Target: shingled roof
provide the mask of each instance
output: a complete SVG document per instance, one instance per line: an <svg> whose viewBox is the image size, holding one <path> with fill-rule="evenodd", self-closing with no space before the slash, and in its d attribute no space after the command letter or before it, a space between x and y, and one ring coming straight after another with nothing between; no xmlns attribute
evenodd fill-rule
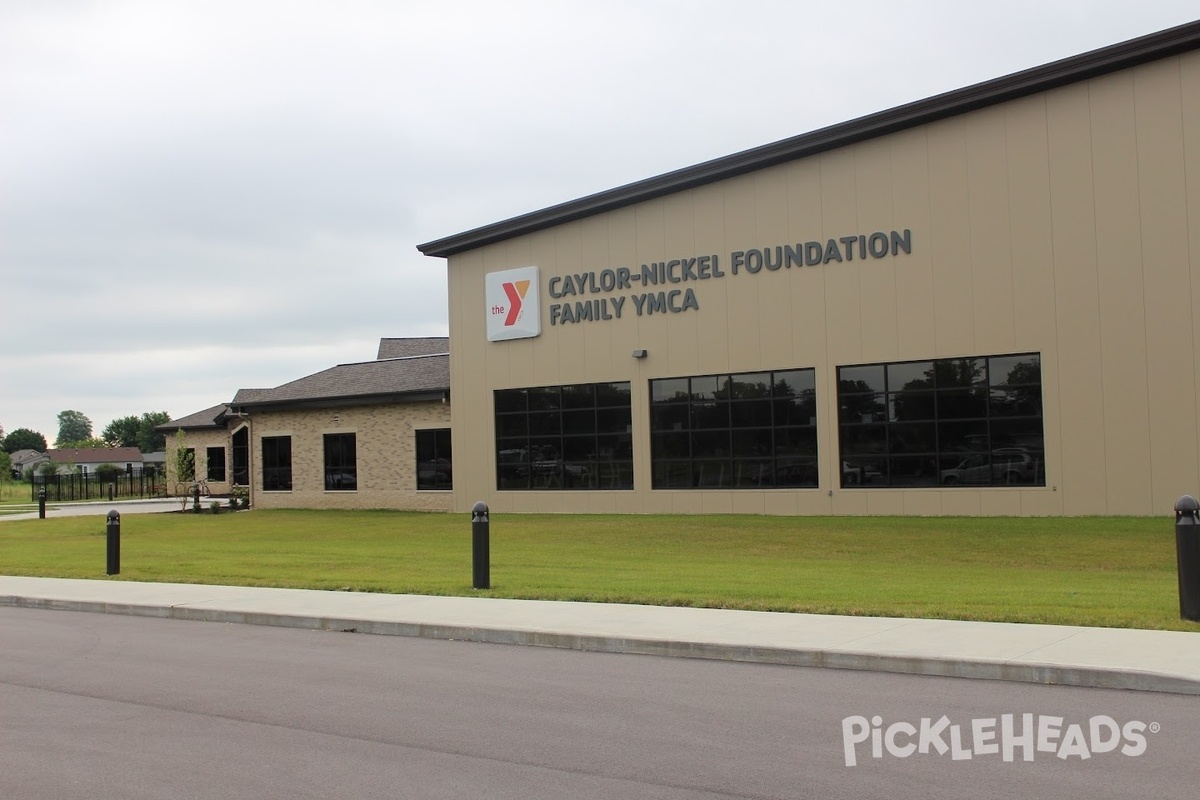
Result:
<svg viewBox="0 0 1200 800"><path fill-rule="evenodd" d="M74 463L78 464L130 462L142 463L143 457L138 447L114 447L112 448L82 448L48 449L45 454L53 463L60 464Z"/></svg>
<svg viewBox="0 0 1200 800"><path fill-rule="evenodd" d="M446 354L381 359L373 361L343 364L282 385L273 389L240 390L230 404L232 410L273 407L322 406L408 401L443 398L449 390L449 358Z"/></svg>
<svg viewBox="0 0 1200 800"><path fill-rule="evenodd" d="M410 337L408 338L381 338L377 356L379 360L422 355L449 354L449 337Z"/></svg>
<svg viewBox="0 0 1200 800"><path fill-rule="evenodd" d="M212 428L225 428L225 416L230 410L228 404L222 403L198 412L155 426L156 431L173 432L179 429L190 430Z"/></svg>

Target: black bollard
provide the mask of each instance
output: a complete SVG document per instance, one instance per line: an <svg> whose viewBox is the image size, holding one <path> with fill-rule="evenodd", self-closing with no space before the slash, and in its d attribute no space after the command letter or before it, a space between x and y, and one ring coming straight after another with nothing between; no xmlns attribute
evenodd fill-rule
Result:
<svg viewBox="0 0 1200 800"><path fill-rule="evenodd" d="M46 492L44 488L40 489L38 494L39 512L39 519L46 519Z"/></svg>
<svg viewBox="0 0 1200 800"><path fill-rule="evenodd" d="M114 484L108 484L108 498L111 503L114 498Z"/></svg>
<svg viewBox="0 0 1200 800"><path fill-rule="evenodd" d="M200 513L200 489L198 484L193 487L193 513Z"/></svg>
<svg viewBox="0 0 1200 800"><path fill-rule="evenodd" d="M1200 504L1194 496L1184 495L1175 503L1176 521L1175 525L1180 608L1181 619L1200 622Z"/></svg>
<svg viewBox="0 0 1200 800"><path fill-rule="evenodd" d="M473 589L490 589L490 529L488 506L480 500L472 508L472 519Z"/></svg>
<svg viewBox="0 0 1200 800"><path fill-rule="evenodd" d="M107 575L115 575L120 573L120 515L116 510L112 510L108 513L106 530L107 536Z"/></svg>

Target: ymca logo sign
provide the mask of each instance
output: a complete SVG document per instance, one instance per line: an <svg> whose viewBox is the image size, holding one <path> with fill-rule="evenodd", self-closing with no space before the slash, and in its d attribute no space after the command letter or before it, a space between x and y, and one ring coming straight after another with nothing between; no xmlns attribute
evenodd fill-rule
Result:
<svg viewBox="0 0 1200 800"><path fill-rule="evenodd" d="M540 336L539 267L523 267L485 275L485 293L487 337L489 341L497 341Z"/></svg>

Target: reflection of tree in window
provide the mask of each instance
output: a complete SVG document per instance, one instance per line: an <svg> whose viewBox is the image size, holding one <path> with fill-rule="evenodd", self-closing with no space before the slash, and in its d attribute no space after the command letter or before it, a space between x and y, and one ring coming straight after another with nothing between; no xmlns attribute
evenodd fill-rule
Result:
<svg viewBox="0 0 1200 800"><path fill-rule="evenodd" d="M934 394L928 391L915 391L907 390L896 393L891 396L892 411L893 419L899 421L922 420L931 420L936 418Z"/></svg>
<svg viewBox="0 0 1200 800"><path fill-rule="evenodd" d="M992 402L999 412L1007 416L1028 416L1041 414L1041 385L1040 360L1036 358L1018 361L1007 370L1002 381L998 381L996 375L992 376L993 383Z"/></svg>
<svg viewBox="0 0 1200 800"><path fill-rule="evenodd" d="M842 485L860 485L870 477L885 485L946 485L966 482L966 474L977 484L1014 483L1045 485L1041 396L1040 357L1036 354L959 358L856 366L839 368L839 438L843 467ZM886 403L887 416L873 414L879 403Z"/></svg>
<svg viewBox="0 0 1200 800"><path fill-rule="evenodd" d="M631 404L630 384L623 382L502 390L495 392L495 418L498 489L632 489Z"/></svg>
<svg viewBox="0 0 1200 800"><path fill-rule="evenodd" d="M936 361L932 372L929 376L933 385L940 389L954 387L968 387L984 382L985 360L977 358L963 358Z"/></svg>
<svg viewBox="0 0 1200 800"><path fill-rule="evenodd" d="M861 422L882 421L886 420L886 407L883 393L875 393L870 384L861 380L840 380L839 385L841 422Z"/></svg>
<svg viewBox="0 0 1200 800"><path fill-rule="evenodd" d="M815 419L815 372L811 369L788 370L651 380L651 455L653 488L757 488L817 486Z"/></svg>

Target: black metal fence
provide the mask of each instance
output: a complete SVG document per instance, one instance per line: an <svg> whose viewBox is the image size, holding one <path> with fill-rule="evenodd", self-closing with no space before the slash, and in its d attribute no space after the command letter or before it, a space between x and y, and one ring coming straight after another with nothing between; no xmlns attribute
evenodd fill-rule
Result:
<svg viewBox="0 0 1200 800"><path fill-rule="evenodd" d="M169 496L166 477L161 471L148 469L135 469L129 472L121 472L115 475L88 474L76 473L48 475L34 475L31 484L31 501L37 502L40 490L45 489L47 500L57 502L74 500L163 497Z"/></svg>

